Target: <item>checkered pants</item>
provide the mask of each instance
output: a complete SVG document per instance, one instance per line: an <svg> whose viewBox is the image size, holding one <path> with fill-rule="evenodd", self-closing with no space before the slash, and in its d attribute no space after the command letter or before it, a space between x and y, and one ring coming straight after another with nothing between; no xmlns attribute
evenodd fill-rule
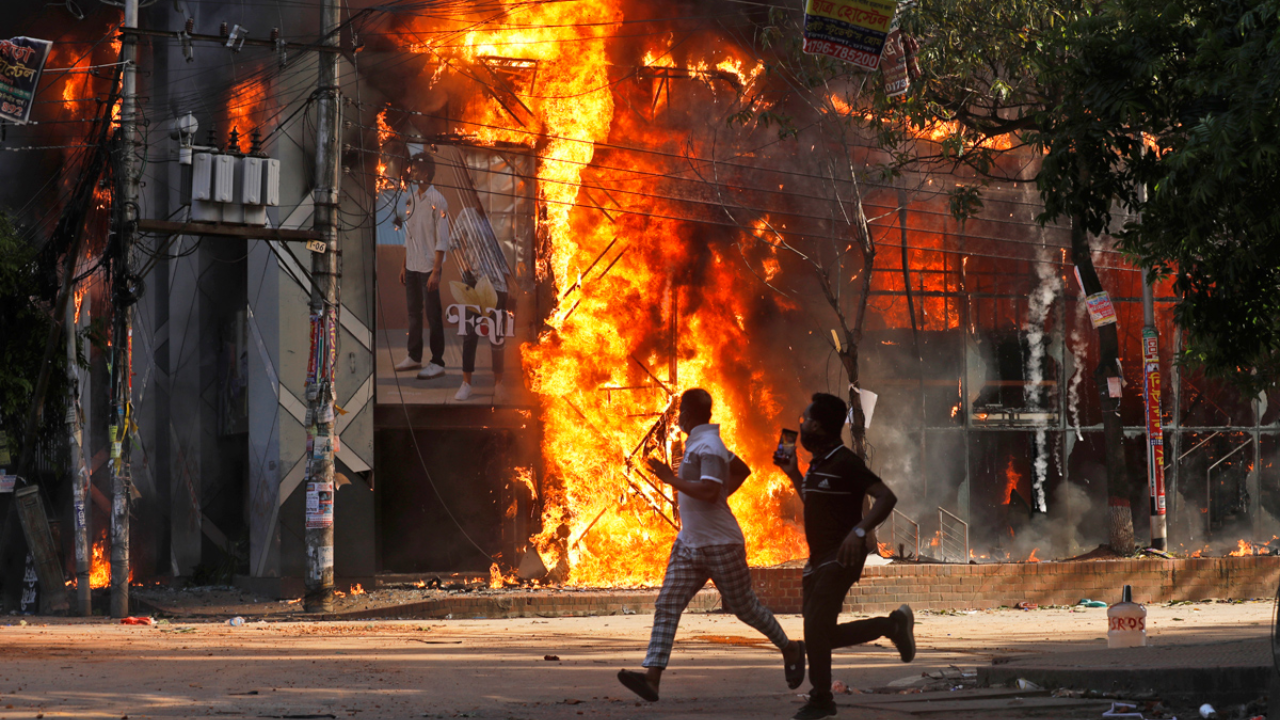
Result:
<svg viewBox="0 0 1280 720"><path fill-rule="evenodd" d="M667 666L681 614L691 599L711 579L720 593L723 608L765 635L781 650L789 643L789 639L770 611L762 605L754 594L744 544L717 545L695 548L687 547L677 540L672 549L661 591L655 603L654 623L644 667L663 668Z"/></svg>

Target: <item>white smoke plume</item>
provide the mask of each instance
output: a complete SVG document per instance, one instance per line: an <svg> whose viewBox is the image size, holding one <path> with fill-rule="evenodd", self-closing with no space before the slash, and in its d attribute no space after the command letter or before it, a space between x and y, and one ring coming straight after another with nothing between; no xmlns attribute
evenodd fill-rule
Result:
<svg viewBox="0 0 1280 720"><path fill-rule="evenodd" d="M1045 337L1045 323L1056 299L1059 288L1058 278L1050 261L1050 248L1042 245L1037 252L1037 261L1034 267L1039 283L1031 293L1026 322L1024 326L1029 348L1026 377L1027 385L1026 393L1029 408L1038 408L1043 395L1043 370L1046 346ZM1032 498L1034 507L1042 513L1047 511L1045 488L1048 472L1047 431L1041 426L1035 432L1036 456L1033 469ZM1045 231L1041 228L1041 237Z"/></svg>

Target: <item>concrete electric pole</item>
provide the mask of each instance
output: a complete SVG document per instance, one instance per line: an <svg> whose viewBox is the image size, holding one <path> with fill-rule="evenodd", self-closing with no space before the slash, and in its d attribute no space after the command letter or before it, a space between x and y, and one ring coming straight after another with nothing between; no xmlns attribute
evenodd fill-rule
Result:
<svg viewBox="0 0 1280 720"><path fill-rule="evenodd" d="M1158 343L1158 332L1155 324L1153 292L1148 280L1148 272L1144 268L1141 279L1144 320L1142 335L1144 372L1144 411L1146 426L1151 547L1162 551L1167 549L1165 480L1164 475L1164 462Z"/></svg>
<svg viewBox="0 0 1280 720"><path fill-rule="evenodd" d="M327 49L319 52L319 75L317 93L317 123L313 230L323 238L323 247L312 250L311 343L307 389L309 452L306 485L305 545L306 549L305 608L307 612L332 612L334 593L333 513L335 490L335 452L339 441L336 434L334 373L337 354L339 311L339 265L337 227L340 176L339 165L340 94L338 84L338 53ZM335 48L339 45L340 15L338 0L322 0L320 45Z"/></svg>
<svg viewBox="0 0 1280 720"><path fill-rule="evenodd" d="M79 397L80 393L80 373L77 364L78 344L76 317L77 311L73 303L67 303L64 323L67 330L66 354L67 372L70 388L66 420L68 428L71 472L73 491L73 523L77 593L76 608L79 615L87 617L92 616L91 583L92 544L91 539L90 479L83 455L83 427Z"/></svg>
<svg viewBox="0 0 1280 720"><path fill-rule="evenodd" d="M120 122L119 161L116 165L123 197L116 199L120 204L117 216L120 220L116 230L116 251L113 264L112 402L109 433L112 480L111 543L111 616L117 618L129 616L129 522L131 482L130 474L129 427L133 420L131 410L132 310L135 284L128 267L138 215L138 196L139 182L137 160L140 154L136 136L137 116L136 68L137 48L138 0L125 0L121 61L123 65Z"/></svg>

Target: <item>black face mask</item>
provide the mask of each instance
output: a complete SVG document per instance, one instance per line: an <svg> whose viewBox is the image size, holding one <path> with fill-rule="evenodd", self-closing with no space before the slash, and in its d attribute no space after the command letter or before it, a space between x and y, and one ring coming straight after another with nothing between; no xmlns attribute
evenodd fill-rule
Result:
<svg viewBox="0 0 1280 720"><path fill-rule="evenodd" d="M817 427L814 431L807 432L802 429L799 440L801 445L808 451L812 453L828 448L839 441L834 438L825 430Z"/></svg>

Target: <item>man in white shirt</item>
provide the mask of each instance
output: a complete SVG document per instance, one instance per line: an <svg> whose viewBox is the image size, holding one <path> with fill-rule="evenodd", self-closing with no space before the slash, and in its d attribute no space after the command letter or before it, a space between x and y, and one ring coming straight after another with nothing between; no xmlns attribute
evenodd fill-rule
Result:
<svg viewBox="0 0 1280 720"><path fill-rule="evenodd" d="M442 306L439 287L446 254L450 247L450 236L447 201L432 184L435 172L435 163L427 154L419 154L412 157L410 170L415 189L410 198L410 215L405 223L406 241L405 263L399 279L406 288L408 323L407 357L395 366L397 372L421 368L417 376L424 379L439 377L445 373L443 357L445 344ZM429 345L431 353L430 361L424 366L422 362L424 308L430 331Z"/></svg>
<svg viewBox="0 0 1280 720"><path fill-rule="evenodd" d="M668 663L680 616L690 600L711 578L721 596L722 607L767 636L783 653L785 679L792 690L802 685L805 675L805 643L790 640L771 613L755 596L747 563L744 536L727 502L732 457L719 435L719 425L710 424L712 398L705 390L694 388L682 393L678 424L688 437L678 475L656 458L648 461L655 475L678 491L681 528L672 549L661 591L655 603L654 623L643 673L625 670L618 672L618 681L644 699L657 702L661 676Z"/></svg>

